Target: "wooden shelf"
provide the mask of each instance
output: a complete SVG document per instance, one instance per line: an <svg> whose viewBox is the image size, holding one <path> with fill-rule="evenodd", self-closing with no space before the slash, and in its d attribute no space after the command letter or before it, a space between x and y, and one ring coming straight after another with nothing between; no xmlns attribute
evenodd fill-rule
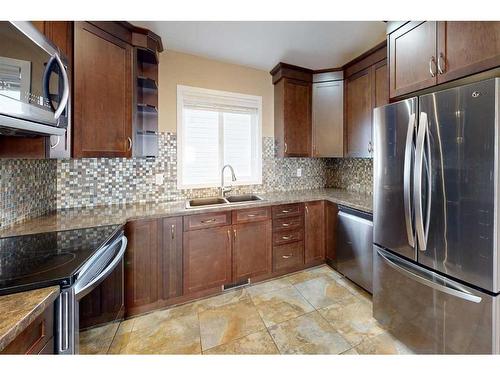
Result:
<svg viewBox="0 0 500 375"><path fill-rule="evenodd" d="M143 76L139 76L137 77L138 81L138 86L141 88L148 89L157 90L158 88L156 81L150 78Z"/></svg>
<svg viewBox="0 0 500 375"><path fill-rule="evenodd" d="M157 54L147 49L137 48L137 54L138 60L145 63L154 64L158 64L158 59Z"/></svg>
<svg viewBox="0 0 500 375"><path fill-rule="evenodd" d="M157 108L154 106L147 104L138 103L137 105L138 111L142 112L151 113L157 113Z"/></svg>

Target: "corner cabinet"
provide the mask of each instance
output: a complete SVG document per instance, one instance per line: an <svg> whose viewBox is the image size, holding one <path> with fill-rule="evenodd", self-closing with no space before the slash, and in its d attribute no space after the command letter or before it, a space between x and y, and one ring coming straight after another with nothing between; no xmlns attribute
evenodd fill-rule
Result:
<svg viewBox="0 0 500 375"><path fill-rule="evenodd" d="M270 72L273 76L274 90L274 109L275 137L277 144L277 153L279 157L311 157L312 135L312 72L306 69L280 63Z"/></svg>
<svg viewBox="0 0 500 375"><path fill-rule="evenodd" d="M496 21L489 22L477 21L427 21L423 22L409 22L398 28L389 34L390 97L394 98L436 85L500 66L500 22Z"/></svg>

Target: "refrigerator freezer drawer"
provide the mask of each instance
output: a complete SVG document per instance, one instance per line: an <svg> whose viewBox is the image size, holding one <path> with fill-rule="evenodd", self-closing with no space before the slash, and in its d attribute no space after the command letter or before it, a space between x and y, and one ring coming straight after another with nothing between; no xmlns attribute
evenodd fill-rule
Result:
<svg viewBox="0 0 500 375"><path fill-rule="evenodd" d="M374 245L373 306L373 313L378 322L416 353L455 354L499 354L499 337L497 324L499 323L500 296L492 296L470 288L430 271Z"/></svg>
<svg viewBox="0 0 500 375"><path fill-rule="evenodd" d="M338 217L337 261L336 262L337 270L354 282L371 293L372 291L372 265L373 261L372 257L373 239L373 224L370 215L345 208L341 208Z"/></svg>

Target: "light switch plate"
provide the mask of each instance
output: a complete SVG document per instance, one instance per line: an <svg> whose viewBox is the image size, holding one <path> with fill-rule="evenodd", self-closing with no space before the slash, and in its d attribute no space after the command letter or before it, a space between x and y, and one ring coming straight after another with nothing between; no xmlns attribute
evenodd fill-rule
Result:
<svg viewBox="0 0 500 375"><path fill-rule="evenodd" d="M302 170L301 168L297 168L296 175L297 177L301 177L302 175Z"/></svg>
<svg viewBox="0 0 500 375"><path fill-rule="evenodd" d="M155 176L155 184L158 185L162 185L164 181L164 177L163 173L157 173Z"/></svg>

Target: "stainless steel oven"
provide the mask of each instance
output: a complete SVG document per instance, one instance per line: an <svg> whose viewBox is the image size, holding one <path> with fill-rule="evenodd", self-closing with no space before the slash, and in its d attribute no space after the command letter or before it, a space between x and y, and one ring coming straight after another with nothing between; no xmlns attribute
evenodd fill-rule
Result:
<svg viewBox="0 0 500 375"><path fill-rule="evenodd" d="M30 136L38 135L64 137L69 123L70 84L67 73L67 60L56 46L52 43L29 22L6 22L0 22L0 134Z"/></svg>

